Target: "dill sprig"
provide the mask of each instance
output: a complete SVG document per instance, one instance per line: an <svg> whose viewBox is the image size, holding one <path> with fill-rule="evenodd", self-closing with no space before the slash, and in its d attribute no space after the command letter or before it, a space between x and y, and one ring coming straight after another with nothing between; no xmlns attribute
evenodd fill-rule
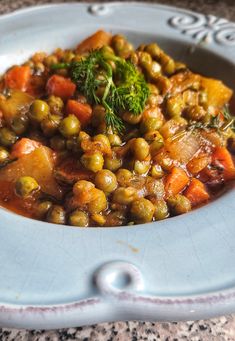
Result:
<svg viewBox="0 0 235 341"><path fill-rule="evenodd" d="M84 94L90 103L95 104L99 103L103 105L106 111L105 119L107 126L112 128L113 131L122 132L124 129L124 125L122 120L119 115L122 111L129 111L138 116L144 109L146 101L149 95L149 89L144 77L131 62L125 60L110 53L109 54L105 53L103 49L93 51L87 56L78 61L67 63L54 64L52 67L53 70L64 68L69 69L69 74L73 82L76 83L77 87L82 94ZM102 96L98 96L97 92L100 86L104 89ZM115 64L114 71L108 61L111 61Z"/></svg>
<svg viewBox="0 0 235 341"><path fill-rule="evenodd" d="M116 63L117 70L116 68L116 74L118 79L119 85L117 89L117 94L119 98L119 102L118 105L124 109L129 111L133 113L134 115L138 115L144 110L144 106L149 95L149 89L146 83L143 75L139 72L137 72L136 67L129 61L121 60Z"/></svg>

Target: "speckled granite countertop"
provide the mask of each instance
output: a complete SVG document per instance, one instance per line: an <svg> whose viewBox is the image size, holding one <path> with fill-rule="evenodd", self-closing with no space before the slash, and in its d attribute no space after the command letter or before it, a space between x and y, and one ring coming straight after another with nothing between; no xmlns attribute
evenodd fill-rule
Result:
<svg viewBox="0 0 235 341"><path fill-rule="evenodd" d="M91 341L133 341L142 340L153 341L157 340L166 341L179 341L183 340L196 341L235 341L235 315L232 316L225 316L208 320L180 322L181 323L161 323L139 322L125 322L107 323L90 326L75 328L64 329L55 331L30 331L24 330L0 329L0 341L47 341L68 340ZM205 13L209 13L235 21L235 0L170 0L154 1L148 2L161 3L177 6ZM65 2L67 0L0 0L0 14L10 12L20 8L37 4Z"/></svg>

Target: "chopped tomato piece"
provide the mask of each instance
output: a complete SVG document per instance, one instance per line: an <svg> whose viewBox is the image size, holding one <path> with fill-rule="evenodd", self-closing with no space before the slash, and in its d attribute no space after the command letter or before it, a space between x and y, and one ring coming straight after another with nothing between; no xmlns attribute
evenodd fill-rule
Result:
<svg viewBox="0 0 235 341"><path fill-rule="evenodd" d="M25 91L27 90L27 86L29 82L31 75L29 66L14 66L6 73L5 78L5 86L8 88L18 90Z"/></svg>
<svg viewBox="0 0 235 341"><path fill-rule="evenodd" d="M81 103L75 100L68 100L66 107L66 113L69 114L73 114L78 118L82 125L82 126L86 126L90 122L92 113L92 109L90 105L88 104Z"/></svg>
<svg viewBox="0 0 235 341"><path fill-rule="evenodd" d="M166 178L165 185L165 191L167 196L171 195L175 195L181 192L186 186L189 182L189 178L185 171L181 168L177 167L173 167L170 172Z"/></svg>
<svg viewBox="0 0 235 341"><path fill-rule="evenodd" d="M22 156L30 153L41 146L42 145L41 143L31 139L27 138L22 138L14 144L12 149L11 156L13 158L18 158L22 157Z"/></svg>
<svg viewBox="0 0 235 341"><path fill-rule="evenodd" d="M201 204L209 199L209 195L205 188L204 184L199 180L195 178L194 177L186 190L185 190L184 194L190 201L193 207L194 206Z"/></svg>
<svg viewBox="0 0 235 341"><path fill-rule="evenodd" d="M62 76L56 75L54 75L49 78L49 79L46 86L48 94L50 95L54 95L60 97L64 100L66 100L73 96L74 93L76 89L76 85L68 78L66 78Z"/></svg>

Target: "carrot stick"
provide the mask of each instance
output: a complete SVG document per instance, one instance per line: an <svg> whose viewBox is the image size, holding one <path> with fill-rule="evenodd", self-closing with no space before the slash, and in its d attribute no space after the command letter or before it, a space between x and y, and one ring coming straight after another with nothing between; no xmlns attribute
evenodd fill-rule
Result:
<svg viewBox="0 0 235 341"><path fill-rule="evenodd" d="M209 195L205 188L204 184L199 180L195 178L194 177L186 190L185 190L184 194L190 201L193 207L194 206L201 204L209 199Z"/></svg>
<svg viewBox="0 0 235 341"><path fill-rule="evenodd" d="M175 195L181 192L186 186L189 182L189 178L186 173L182 168L177 167L173 167L170 172L166 178L165 184L165 188L166 196Z"/></svg>
<svg viewBox="0 0 235 341"><path fill-rule="evenodd" d="M100 30L98 31L84 40L78 45L76 49L76 53L81 54L97 49L109 44L111 39L111 34L102 30Z"/></svg>

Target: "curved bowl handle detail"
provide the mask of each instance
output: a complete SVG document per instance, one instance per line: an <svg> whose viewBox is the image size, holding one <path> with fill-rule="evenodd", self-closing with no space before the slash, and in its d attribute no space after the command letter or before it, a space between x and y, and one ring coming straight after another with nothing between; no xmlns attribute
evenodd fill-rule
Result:
<svg viewBox="0 0 235 341"><path fill-rule="evenodd" d="M144 286L142 275L139 269L134 265L128 262L120 261L115 261L104 264L100 267L95 274L94 279L95 279L95 283L97 287L101 294L106 296L109 295L114 296L124 292L129 293L139 292L139 291L143 290Z"/></svg>
<svg viewBox="0 0 235 341"><path fill-rule="evenodd" d="M190 36L200 43L210 43L213 41L218 43L224 46L235 46L235 24L225 19L218 18L212 15L186 14L182 14L173 16L169 19L168 24L173 28L179 30L183 34Z"/></svg>

